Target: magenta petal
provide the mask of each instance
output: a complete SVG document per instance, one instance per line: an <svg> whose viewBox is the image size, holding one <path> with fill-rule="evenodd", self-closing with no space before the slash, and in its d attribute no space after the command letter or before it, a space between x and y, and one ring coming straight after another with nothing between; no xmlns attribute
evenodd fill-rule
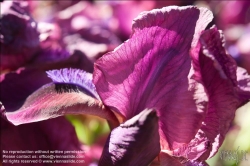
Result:
<svg viewBox="0 0 250 166"><path fill-rule="evenodd" d="M189 159L198 159L204 160L213 156L217 152L223 141L233 119L236 109L241 105L238 99L237 90L236 69L237 67L235 62L231 56L226 54L223 41L223 36L220 30L219 32L216 27L209 29L202 34L200 41L202 44L197 46L197 49L192 52L192 55L195 72L194 79L201 83L205 87L208 98L208 102L206 108L206 116L202 123L202 125L195 138L191 141L190 146L190 150L193 151L192 155L186 154ZM198 52L201 45L202 47L201 52ZM207 138L208 142L206 144L205 141ZM200 146L204 148L196 148ZM205 145L201 145L202 142Z"/></svg>
<svg viewBox="0 0 250 166"><path fill-rule="evenodd" d="M48 119L53 118L67 114L89 114L98 116L106 119L112 122L117 123L116 118L114 114L102 104L102 102L95 98L94 92L93 85L90 81L91 74L87 74L80 70L69 70L66 69L62 70L55 70L49 72L49 76L53 78L57 83L53 83L47 84L42 87L30 95L25 101L21 107L13 112L6 112L6 116L9 121L16 125L44 120Z"/></svg>
<svg viewBox="0 0 250 166"><path fill-rule="evenodd" d="M195 88L190 85L189 73L191 66L191 61L189 55L190 49L195 46L198 41L200 33L212 19L212 13L206 9L187 6L189 7L168 7L141 13L134 21L132 37L113 51L105 55L96 62L94 72L94 81L97 91L105 105L109 106L115 111L121 114L127 119L129 119L146 108L155 108L159 113L161 142L164 149L171 149L176 147L180 143L188 143L196 133L199 128L204 112L196 107L196 99L194 99Z"/></svg>
<svg viewBox="0 0 250 166"><path fill-rule="evenodd" d="M142 166L150 164L159 153L160 151L160 147L158 129L158 119L155 110L149 110L147 109L142 112L136 116L122 124L118 127L113 130L105 145L102 156L99 162L99 166Z"/></svg>

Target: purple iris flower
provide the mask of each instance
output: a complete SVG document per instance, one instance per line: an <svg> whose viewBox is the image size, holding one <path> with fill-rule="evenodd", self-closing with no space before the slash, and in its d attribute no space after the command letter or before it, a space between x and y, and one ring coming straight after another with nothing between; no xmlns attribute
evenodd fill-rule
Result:
<svg viewBox="0 0 250 166"><path fill-rule="evenodd" d="M207 9L190 6L182 7L171 6L142 13L133 21L131 37L113 51L106 54L96 61L93 75L77 69L67 69L47 71L48 75L54 82L42 87L28 97L20 108L12 112L7 111L5 115L9 121L16 125L44 120L67 114L92 114L107 119L113 129L105 145L99 165L103 166L110 165L124 165L128 166L148 165L156 158L155 162L160 165L205 165L204 161L215 155L222 143L233 119L235 110L250 100L250 78L244 69L237 67L235 62L231 56L227 54L224 48L223 33L214 26L209 29L205 29L213 18L212 13Z"/></svg>

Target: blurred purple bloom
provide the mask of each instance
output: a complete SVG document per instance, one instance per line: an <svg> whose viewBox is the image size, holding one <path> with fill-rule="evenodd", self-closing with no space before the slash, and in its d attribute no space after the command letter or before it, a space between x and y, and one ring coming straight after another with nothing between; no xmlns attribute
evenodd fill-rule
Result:
<svg viewBox="0 0 250 166"><path fill-rule="evenodd" d="M225 37L227 41L226 44L228 52L237 60L238 65L244 68L249 72L250 72L250 65L249 67L250 59L250 49L249 45L250 41L250 23L247 25L237 25L229 27L224 31L225 33Z"/></svg>
<svg viewBox="0 0 250 166"><path fill-rule="evenodd" d="M223 30L225 34L226 43L226 47L230 55L232 55L236 60L238 65L245 68L249 73L250 71L249 63L250 61L250 49L249 45L250 39L250 1L240 1L235 0L231 1L212 1L208 3L211 8L215 13L215 21L218 28Z"/></svg>
<svg viewBox="0 0 250 166"><path fill-rule="evenodd" d="M231 1L227 1L229 2L223 1L212 1L211 0L210 5L215 12L216 12L217 16L215 20L218 27L224 30L229 27L236 24L241 24L241 25L250 23L250 1L240 1L235 0Z"/></svg>
<svg viewBox="0 0 250 166"><path fill-rule="evenodd" d="M113 14L113 22L116 22L117 26L116 30L120 38L127 40L129 37L131 33L131 23L135 17L139 14L144 11L148 11L153 9L165 6L176 5L181 5L182 1L107 1L108 5L109 3L112 8ZM126 17L124 17L124 13L126 13Z"/></svg>
<svg viewBox="0 0 250 166"><path fill-rule="evenodd" d="M49 76L54 82L45 85L30 95L13 113L8 110L4 113L9 121L16 125L44 120L67 114L92 114L108 120L113 129L106 143L99 165L149 165L155 157L159 156L161 165L182 165L205 165L204 160L213 156L221 145L228 130L237 108L249 101L250 97L249 83L250 77L243 69L238 69L233 58L225 53L222 33L215 27L205 30L212 18L212 14L208 9L189 6L185 7L179 7L173 6L141 13L134 21L131 38L118 47L112 52L106 54L97 61L95 65L92 84L92 75L83 71L75 69L65 69L48 71Z"/></svg>
<svg viewBox="0 0 250 166"><path fill-rule="evenodd" d="M62 33L69 34L63 38L63 42L66 46L68 50L73 50L77 49L80 50L87 55L90 59L95 60L100 56L107 52L112 50L121 43L119 38L114 34L114 28L112 28L112 19L110 14L112 9L107 5L105 5L105 1L103 4L97 4L93 5L92 3L85 1L81 1L57 13L56 17L54 19L55 23L56 21L62 29Z"/></svg>
<svg viewBox="0 0 250 166"><path fill-rule="evenodd" d="M56 23L52 23L40 22L38 24L38 30L40 34L39 39L40 37L40 45L41 49L47 49L58 50L62 50L62 43L61 39L62 35L61 28Z"/></svg>
<svg viewBox="0 0 250 166"><path fill-rule="evenodd" d="M80 66L74 65L70 65L66 66L62 64L60 68L69 67L80 68L84 68L89 72L93 72L93 63L87 58L85 54L80 51L76 49L69 50L71 49L66 50L67 46L63 43L62 39L62 35L61 28L57 24L42 22L37 23L29 14L29 6L30 2L24 1L4 1L1 5L2 10L1 11L2 16L1 19L0 42L2 50L1 51L1 69L3 73L10 71L16 70L20 67L40 66L43 65L44 67L53 63L71 61L77 57L77 63L81 64ZM58 66L56 67L47 67L47 70L52 69L59 68Z"/></svg>
<svg viewBox="0 0 250 166"><path fill-rule="evenodd" d="M0 38L1 54L1 58L0 65L2 70L7 69L15 69L21 66L30 61L38 50L39 46L39 34L37 30L37 24L29 14L27 7L27 3L23 1L6 1L1 4L1 21Z"/></svg>

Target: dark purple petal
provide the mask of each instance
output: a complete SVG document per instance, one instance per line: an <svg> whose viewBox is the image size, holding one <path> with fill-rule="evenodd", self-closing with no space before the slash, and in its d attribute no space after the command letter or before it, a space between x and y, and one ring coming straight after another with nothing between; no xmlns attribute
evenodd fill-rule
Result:
<svg viewBox="0 0 250 166"><path fill-rule="evenodd" d="M73 126L64 118L60 116L60 118L53 119L41 122L21 125L19 126L14 126L10 124L2 118L0 119L1 125L1 150L0 154L2 157L2 150L11 151L21 150L26 151L26 150L35 151L41 150L44 151L48 151L48 150L52 151L56 150L61 151L71 151L75 150L78 151L83 150L81 144L77 138L75 130ZM73 164L65 164L65 166L75 165ZM85 160L84 155L83 158L78 159ZM44 164L37 164L35 165L46 165Z"/></svg>
<svg viewBox="0 0 250 166"><path fill-rule="evenodd" d="M37 31L37 23L33 20L24 6L27 4L23 1L16 1L12 2L10 6L4 8L3 13L1 10L1 16L0 20L1 24L0 35L1 57L0 65L1 67L0 69L15 69L25 64L30 61L38 50L39 46L39 34ZM10 2L3 2L4 7L6 3ZM2 2L1 7L2 9Z"/></svg>
<svg viewBox="0 0 250 166"><path fill-rule="evenodd" d="M190 143L188 148L194 153L186 154L188 158L193 160L198 159L204 160L213 156L217 152L223 141L233 119L236 110L240 105L240 101L238 100L237 89L236 70L237 66L234 60L230 55L226 54L223 41L223 36L220 30L219 32L215 26L203 33L200 40L200 44L197 45L196 49L193 50L191 55L193 62L195 73L193 76L193 78L203 85L206 91L208 97L208 101L206 105L206 115L201 127L196 136ZM204 148L196 148L200 146Z"/></svg>
<svg viewBox="0 0 250 166"><path fill-rule="evenodd" d="M35 122L48 119L53 118L67 114L89 114L98 116L105 119L110 120L113 124L117 123L115 115L98 100L95 95L94 86L90 81L91 74L88 74L79 70L75 70L71 69L67 71L67 68L59 71L54 70L49 72L49 76L53 78L56 83L47 84L42 87L30 95L24 102L19 109L14 110L14 112L9 112L7 108L6 116L9 121L16 125L26 123Z"/></svg>
<svg viewBox="0 0 250 166"><path fill-rule="evenodd" d="M158 129L158 119L155 110L146 109L131 119L122 124L118 127L113 130L105 145L102 156L99 162L99 166L142 166L150 164L159 153L160 151L160 147Z"/></svg>
<svg viewBox="0 0 250 166"><path fill-rule="evenodd" d="M250 77L248 73L245 69L238 67L237 70L237 76L238 88L238 92L239 96L242 101L242 103L247 102L245 101L249 101L250 97Z"/></svg>
<svg viewBox="0 0 250 166"><path fill-rule="evenodd" d="M37 69L29 69L21 68L15 72L8 73L4 74L1 75L0 84L0 100L3 104L8 112L12 112L19 109L24 103L27 97L42 86L52 81L49 79L44 71Z"/></svg>
<svg viewBox="0 0 250 166"><path fill-rule="evenodd" d="M141 13L133 22L133 33L131 38L112 52L106 54L96 62L94 70L94 81L97 91L105 105L109 106L113 110L123 115L127 120L139 113L146 108L154 108L158 111L160 120L159 123L162 149L174 149L185 143L189 143L199 129L204 113L200 105L200 101L194 97L196 92L196 87L191 84L191 80L189 74L191 67L191 62L189 54L190 49L196 46L201 32L205 29L207 25L212 19L212 13L206 9L187 6L189 7L168 7Z"/></svg>

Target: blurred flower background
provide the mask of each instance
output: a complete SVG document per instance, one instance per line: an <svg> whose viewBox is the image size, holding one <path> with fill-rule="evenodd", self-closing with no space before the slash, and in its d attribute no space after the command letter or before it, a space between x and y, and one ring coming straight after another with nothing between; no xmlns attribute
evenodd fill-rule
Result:
<svg viewBox="0 0 250 166"><path fill-rule="evenodd" d="M191 5L203 6L209 9L213 12L215 18L212 22L220 29L224 31L225 39L225 46L228 52L237 61L238 65L246 69L250 74L250 1L245 0L235 1L194 1L181 1L177 0L173 1L93 1L68 0L58 1L50 1L28 0L26 1L16 1L15 7L9 10L10 6L13 5L11 1L4 1L1 5L1 28L0 32L1 52L1 88L16 88L15 93L1 92L1 100L8 101L14 94L15 98L10 100L9 107L15 102L20 103L30 94L37 89L50 81L46 76L44 71L68 67L83 69L89 72L93 72L93 63L105 53L111 51L123 42L128 39L131 33L131 29L132 21L140 12L171 5L176 5L180 6ZM236 165L245 166L250 165L250 123L249 119L250 115L250 104L244 106L236 111L235 118L224 142L217 155L207 161L209 165L218 166L231 166ZM94 156L89 163L97 163L110 130L106 121L102 119L92 116L78 115L72 115L65 117L75 128L78 139L88 148L92 149L90 155ZM39 78L38 83L27 86L27 82ZM229 158L230 154L237 154L239 159ZM228 152L227 157L223 156L224 152ZM8 79L13 82L9 85ZM27 21L29 26L25 28ZM3 99L3 95L8 96ZM22 73L21 76L16 73ZM12 22L16 22L14 26ZM28 89L28 91L20 89Z"/></svg>

